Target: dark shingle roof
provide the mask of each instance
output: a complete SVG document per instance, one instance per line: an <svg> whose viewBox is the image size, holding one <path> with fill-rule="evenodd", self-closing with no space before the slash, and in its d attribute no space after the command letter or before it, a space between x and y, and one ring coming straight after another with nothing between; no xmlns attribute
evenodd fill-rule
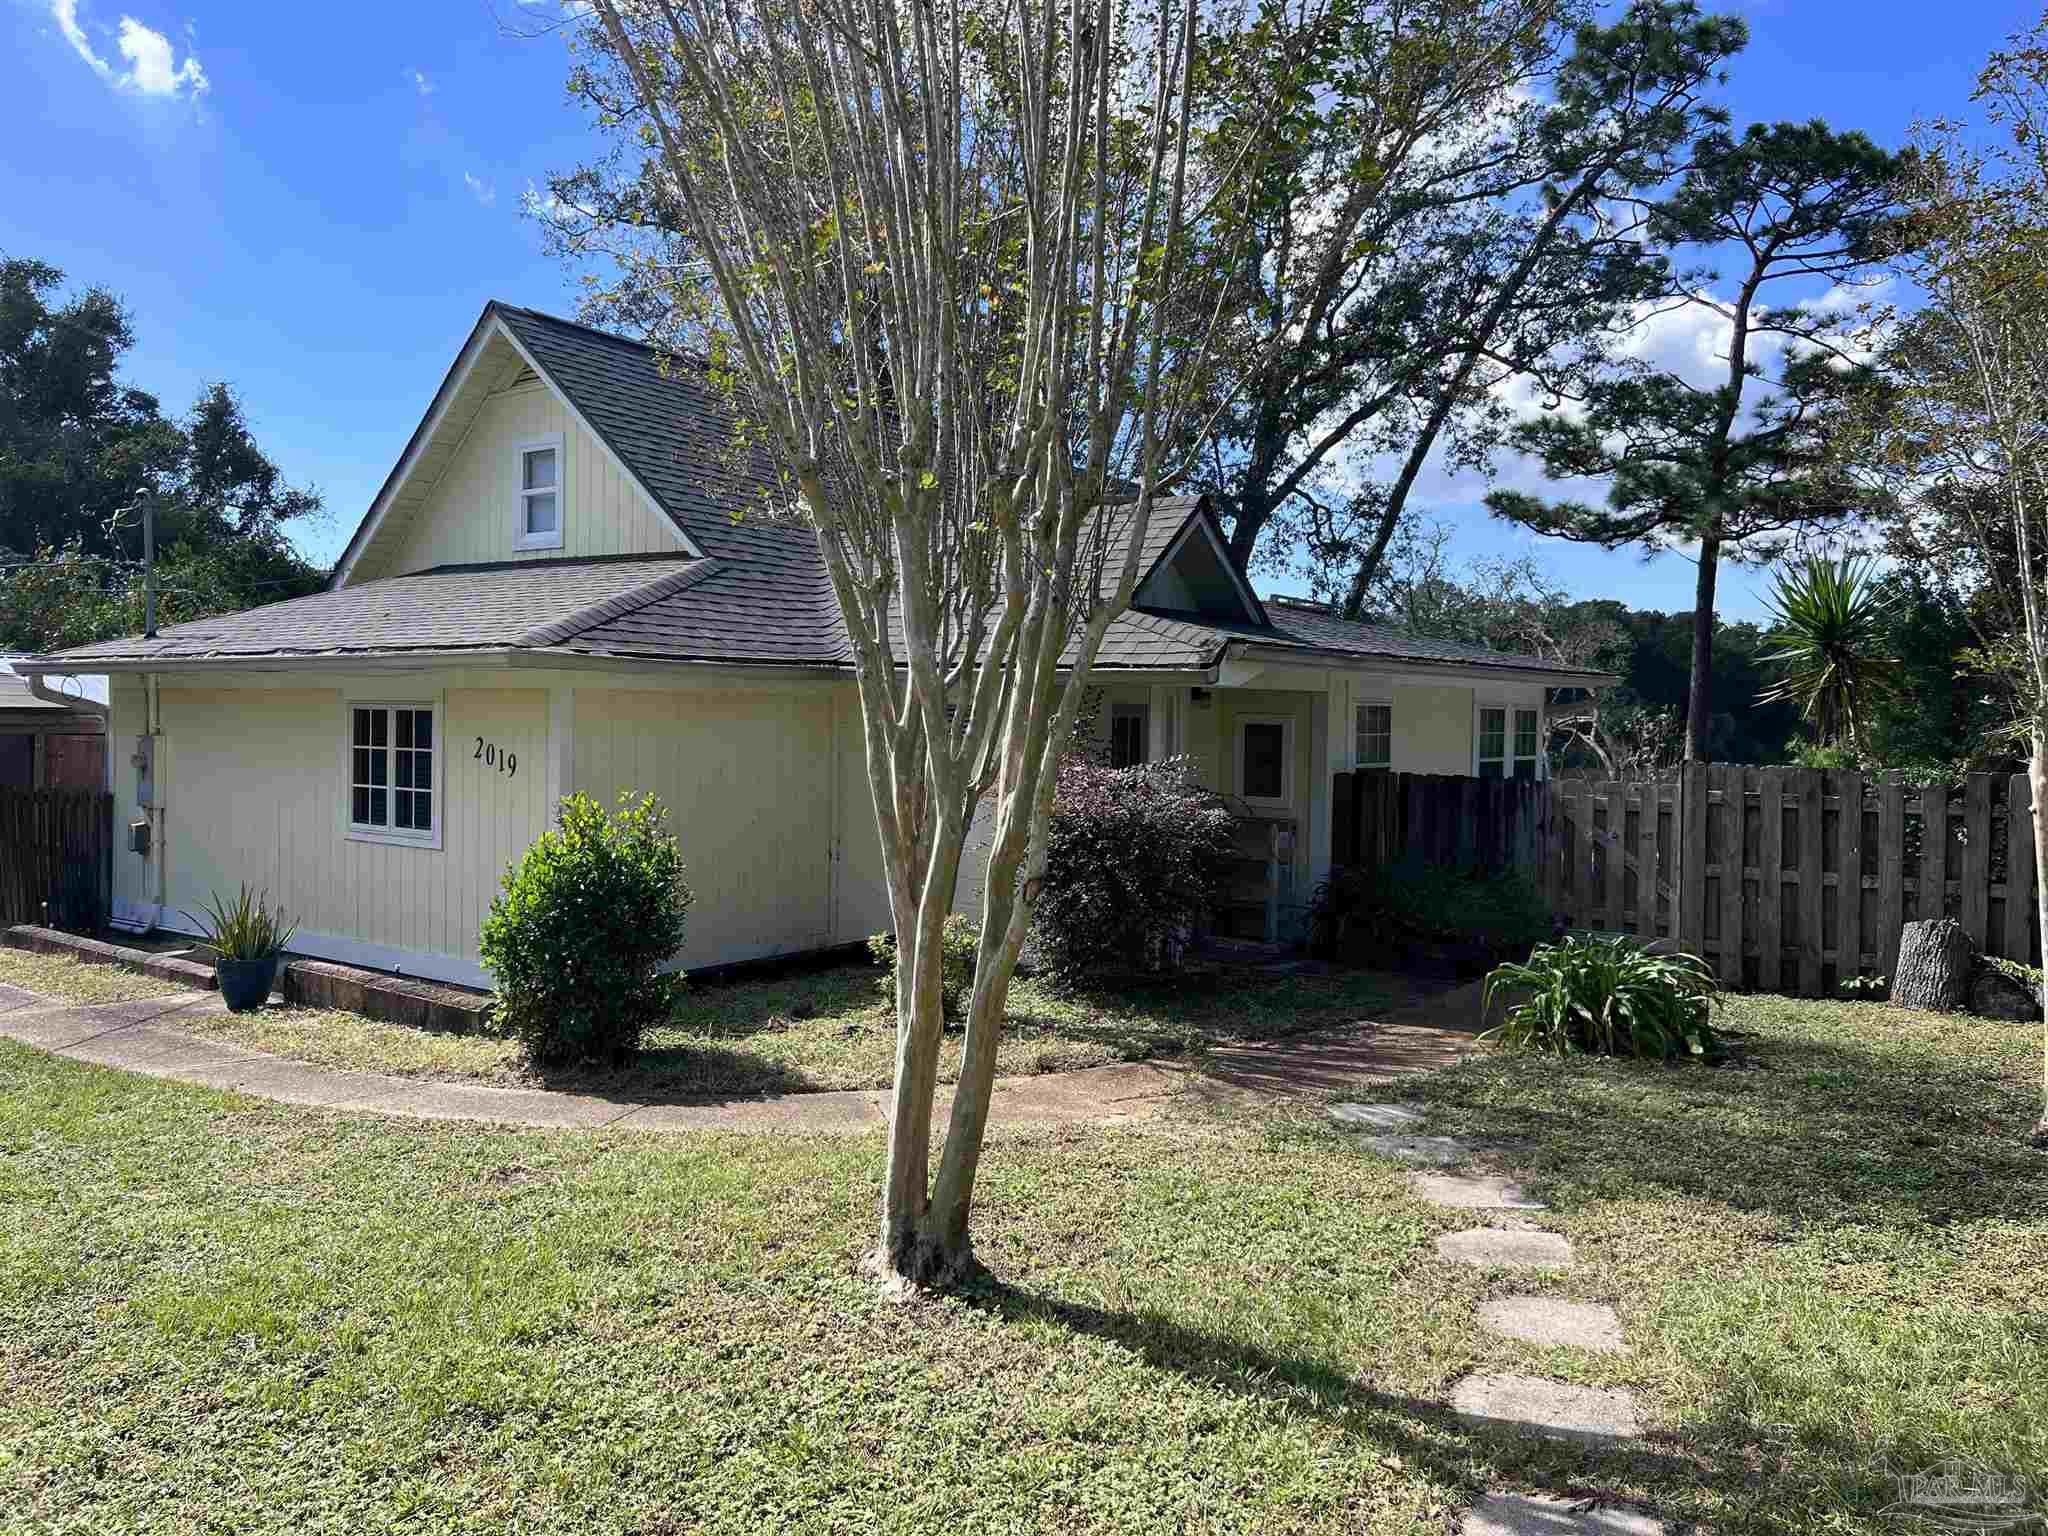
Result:
<svg viewBox="0 0 2048 1536"><path fill-rule="evenodd" d="M164 630L155 640L123 639L66 652L66 664L496 650L563 651L659 659L845 667L852 652L812 533L772 514L773 469L765 454L735 454L726 404L700 362L517 306L492 303L485 318L495 315L702 555L549 560L447 567L364 583ZM1408 637L1397 630L1351 623L1304 605L1275 602L1262 622L1220 623L1192 614L1134 609L1110 625L1099 664L1107 670L1198 670L1214 665L1232 642L1298 649L1305 654L1585 674L1526 657ZM1158 500L1141 551L1140 580L1150 574L1191 518L1212 516L1196 497Z"/></svg>

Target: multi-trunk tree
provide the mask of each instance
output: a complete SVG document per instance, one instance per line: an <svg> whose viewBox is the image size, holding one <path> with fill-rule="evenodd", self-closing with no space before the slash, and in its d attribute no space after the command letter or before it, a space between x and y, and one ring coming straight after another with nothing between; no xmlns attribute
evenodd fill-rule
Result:
<svg viewBox="0 0 2048 1536"><path fill-rule="evenodd" d="M1891 534L1894 551L1964 592L1981 640L1972 664L1999 680L2011 705L2011 731L2027 745L2036 868L2048 866L2048 713L2048 137L2048 18L1992 58L1980 78L1976 100L1985 103L1992 147L1978 149L1964 127L1935 128L1912 184L1911 249L1900 261L1925 298L1894 334L1883 361L1894 392L1877 438L1899 503ZM2044 1035L2043 1112L2034 1140L2048 1144L2048 1035ZM2038 919L2048 924L2048 879L2037 883Z"/></svg>
<svg viewBox="0 0 2048 1536"><path fill-rule="evenodd" d="M1837 525L1867 505L1865 488L1841 453L1837 433L1851 406L1877 382L1856 342L1865 319L1838 292L1876 273L1900 212L1901 175L1908 161L1853 132L1837 133L1817 123L1754 126L1740 136L1718 130L1701 139L1675 192L1651 210L1650 231L1663 244L1727 258L1734 287L1724 294L1702 281L1675 296L1676 305L1706 310L1726 324L1718 377L1702 383L1643 359L1624 359L1594 378L1576 397L1514 429L1509 440L1557 479L1586 478L1608 484L1605 506L1501 490L1486 498L1491 511L1541 532L1605 546L1697 551L1693 654L1686 726L1686 758L1704 762L1710 754L1712 653L1718 573L1723 558L1773 559L1798 535ZM1778 301L1787 283L1826 290Z"/></svg>
<svg viewBox="0 0 2048 1536"><path fill-rule="evenodd" d="M778 465L782 486L753 515L795 518L812 530L851 642L868 771L898 946L897 1044L877 1259L888 1281L946 1284L973 1264L969 1226L1006 998L1040 885L1056 773L1107 627L1130 602L1151 510L1200 428L1215 315L1189 306L1179 284L1191 225L1230 198L1227 169L1195 182L1189 144L1208 124L1191 92L1205 22L1193 0L1151 11L1082 0L1021 0L997 9L885 0L594 0L598 74L583 77L640 165L633 176L678 233L671 263L639 277L661 328L701 339L746 435ZM977 807L990 829L964 1052L942 1151L934 1169L934 1098L941 1034L942 936Z"/></svg>

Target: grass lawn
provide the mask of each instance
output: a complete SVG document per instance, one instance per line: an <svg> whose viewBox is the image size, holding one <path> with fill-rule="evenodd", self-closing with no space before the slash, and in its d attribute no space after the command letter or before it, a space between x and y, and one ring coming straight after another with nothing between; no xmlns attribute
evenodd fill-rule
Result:
<svg viewBox="0 0 2048 1536"><path fill-rule="evenodd" d="M187 990L175 984L108 965L85 964L66 955L49 955L0 947L0 983L68 1001L91 1004L130 1001Z"/></svg>
<svg viewBox="0 0 2048 1536"><path fill-rule="evenodd" d="M673 1018L650 1034L640 1060L625 1069L534 1075L514 1041L495 1035L438 1033L327 1010L280 1008L242 1015L208 1013L181 1020L181 1026L294 1059L405 1075L615 1093L650 1098L888 1087L892 1077L895 1045L893 1013L878 987L880 971L860 963L729 984L693 983ZM1274 1039L1365 1017L1390 999L1386 978L1363 973L1289 977L1223 972L1173 985L1067 997L1024 979L1015 986L999 1060L1003 1074L1026 1074L1198 1052L1213 1044ZM86 995L113 976L158 991L165 985L109 969L0 949L0 981L81 1001L113 1001L113 995ZM942 1048L940 1080L955 1081L965 1034L949 1033Z"/></svg>
<svg viewBox="0 0 2048 1536"><path fill-rule="evenodd" d="M108 1072L0 1045L0 1530L45 1531L455 1531L1442 1532L1484 1486L1620 1494L1720 1532L1896 1531L1889 1478L1958 1454L2033 1478L2048 1464L2048 1159L2020 1146L2036 1111L2038 1031L1854 1006L1743 1000L1746 1066L1718 1070L1485 1058L1403 1085L1442 1130L1499 1138L1554 1207L1543 1220L1577 1245L1579 1267L1555 1276L1489 1274L1438 1263L1430 1240L1471 1220L1412 1199L1401 1173L1309 1114L997 1137L988 1156L976 1231L994 1281L977 1295L885 1303L858 1271L878 1190L878 1139L518 1132L301 1111ZM1653 1431L1640 1447L1604 1452L1467 1430L1437 1405L1471 1369L1516 1369L1637 1389ZM1614 1359L1532 1349L1478 1331L1474 1303L1521 1290L1616 1303L1634 1353Z"/></svg>

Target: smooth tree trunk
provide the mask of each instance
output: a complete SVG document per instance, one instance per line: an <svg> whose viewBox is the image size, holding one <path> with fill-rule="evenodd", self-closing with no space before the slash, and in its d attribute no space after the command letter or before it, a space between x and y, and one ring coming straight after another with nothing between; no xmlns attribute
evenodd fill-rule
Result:
<svg viewBox="0 0 2048 1536"><path fill-rule="evenodd" d="M2034 855L2037 874L2036 884L2037 916L2043 935L2048 937L2048 815L2043 815L2043 808L2048 806L2048 731L2038 725L2032 737L2028 776L2032 802ZM2034 1133L2036 1145L2048 1145L2048 978L2043 979L2043 1108Z"/></svg>

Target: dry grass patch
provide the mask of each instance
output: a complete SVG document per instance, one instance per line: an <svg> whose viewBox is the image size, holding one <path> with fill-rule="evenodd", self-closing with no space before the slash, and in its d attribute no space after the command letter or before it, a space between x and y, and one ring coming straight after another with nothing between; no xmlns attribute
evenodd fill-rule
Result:
<svg viewBox="0 0 2048 1536"><path fill-rule="evenodd" d="M111 965L85 963L67 955L44 954L0 947L0 983L21 988L61 1001L82 1004L125 1002L191 990L176 984Z"/></svg>

